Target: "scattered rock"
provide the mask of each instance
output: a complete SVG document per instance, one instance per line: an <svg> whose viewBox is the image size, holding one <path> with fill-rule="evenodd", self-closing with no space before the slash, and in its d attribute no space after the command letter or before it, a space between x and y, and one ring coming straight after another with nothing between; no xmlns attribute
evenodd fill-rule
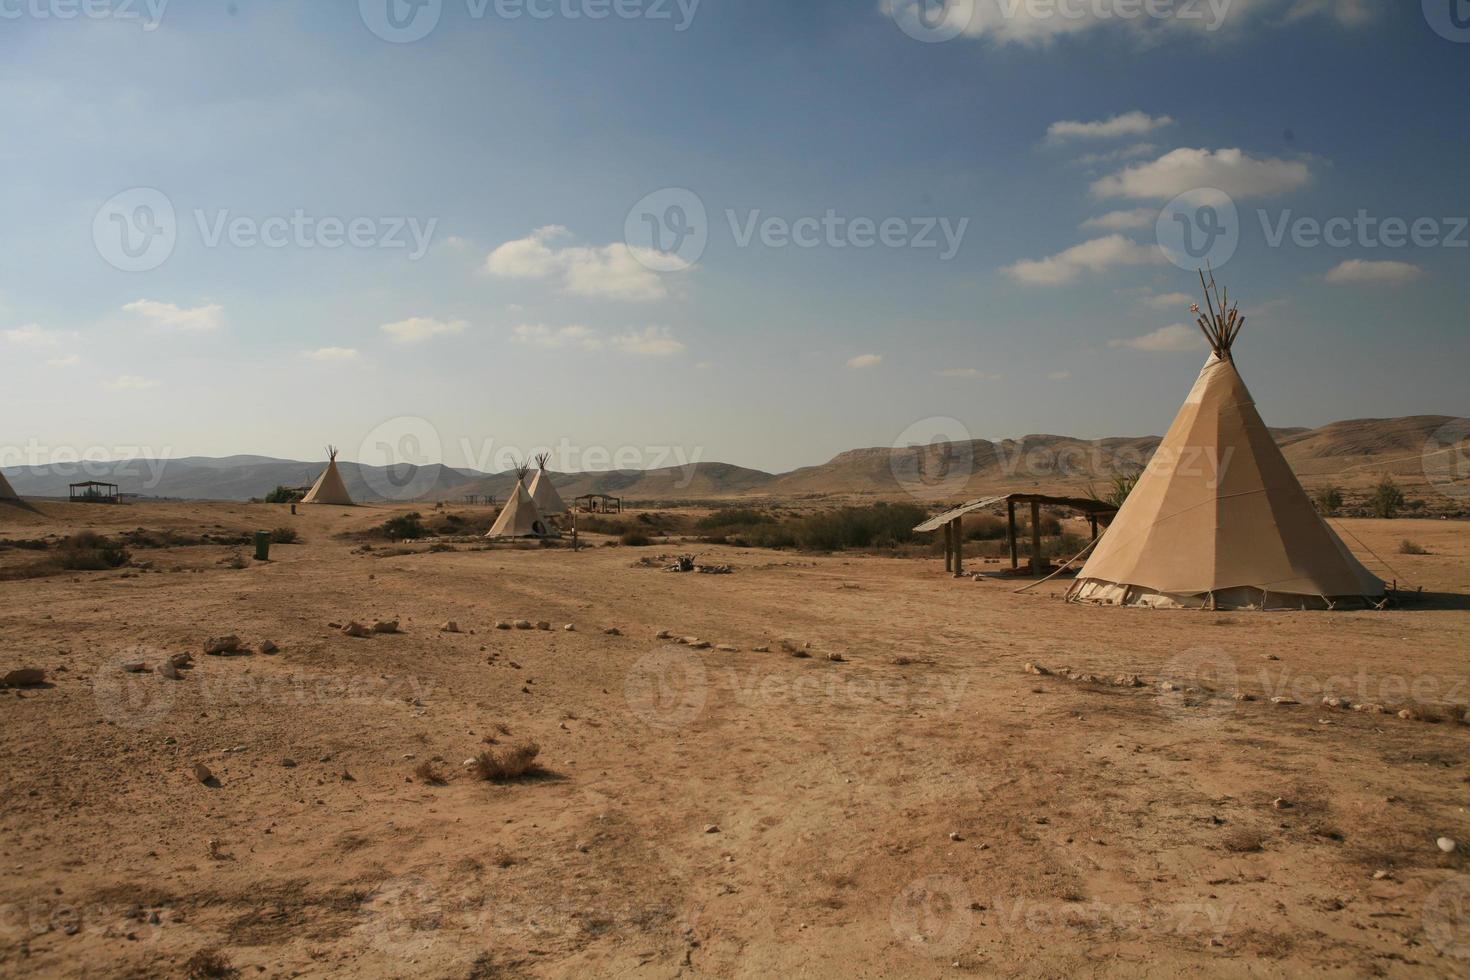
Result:
<svg viewBox="0 0 1470 980"><path fill-rule="evenodd" d="M362 624L355 621L351 621L341 630L347 637L362 638L370 637L372 631Z"/></svg>
<svg viewBox="0 0 1470 980"><path fill-rule="evenodd" d="M202 763L195 763L193 769L193 773L198 782L207 785L215 785L218 781L210 769Z"/></svg>
<svg viewBox="0 0 1470 980"><path fill-rule="evenodd" d="M1446 837L1440 837L1437 841L1437 845L1440 851L1447 853L1451 853L1456 850L1457 844L1454 839Z"/></svg>
<svg viewBox="0 0 1470 980"><path fill-rule="evenodd" d="M533 624L527 620L518 620L513 623L514 628L517 630L529 630L533 629Z"/></svg>
<svg viewBox="0 0 1470 980"><path fill-rule="evenodd" d="M1359 703L1352 706L1353 711L1374 714L1384 714L1387 710L1383 705L1375 703Z"/></svg>
<svg viewBox="0 0 1470 980"><path fill-rule="evenodd" d="M44 683L44 671L39 668L22 668L7 672L0 680L0 685L12 688L23 688L39 686Z"/></svg>
<svg viewBox="0 0 1470 980"><path fill-rule="evenodd" d="M728 653L739 652L739 648L730 644L720 644L715 647L716 651Z"/></svg>
<svg viewBox="0 0 1470 980"><path fill-rule="evenodd" d="M127 673L138 674L152 672L146 663L141 662L130 662L122 665L122 670Z"/></svg>
<svg viewBox="0 0 1470 980"><path fill-rule="evenodd" d="M294 759L287 757L281 759L280 765L284 768L296 768L298 764Z"/></svg>
<svg viewBox="0 0 1470 980"><path fill-rule="evenodd" d="M959 842L964 840L963 836L957 832L952 832L948 835L950 840L955 842Z"/></svg>
<svg viewBox="0 0 1470 980"><path fill-rule="evenodd" d="M1290 809L1293 805L1291 802L1283 798L1274 798L1272 805L1274 809L1281 810Z"/></svg>
<svg viewBox="0 0 1470 980"><path fill-rule="evenodd" d="M1299 705L1298 701L1289 697L1281 696L1275 696L1270 699L1272 704L1282 706L1290 706Z"/></svg>
<svg viewBox="0 0 1470 980"><path fill-rule="evenodd" d="M672 632L666 629L659 631L656 635L656 639L663 640L668 640L673 638Z"/></svg>
<svg viewBox="0 0 1470 980"><path fill-rule="evenodd" d="M717 834L721 832L721 830L719 826L715 824L709 824L704 829L704 833L709 834Z"/></svg>
<svg viewBox="0 0 1470 980"><path fill-rule="evenodd" d="M1232 696L1234 700L1240 702L1251 702L1256 700L1255 696L1251 694L1242 692L1238 692Z"/></svg>
<svg viewBox="0 0 1470 980"><path fill-rule="evenodd" d="M182 678L178 667L171 661L166 660L158 669L159 674L166 679L173 680L178 680Z"/></svg>
<svg viewBox="0 0 1470 980"><path fill-rule="evenodd" d="M552 628L551 623L547 621L538 621L536 625L536 629L542 631L550 631Z"/></svg>
<svg viewBox="0 0 1470 980"><path fill-rule="evenodd" d="M441 632L456 634L461 633L461 630L457 622L452 620L445 623L441 628Z"/></svg>
<svg viewBox="0 0 1470 980"><path fill-rule="evenodd" d="M372 632L376 634L396 634L400 633L400 624L398 620L392 621L378 621L373 625Z"/></svg>
<svg viewBox="0 0 1470 980"><path fill-rule="evenodd" d="M193 661L192 654L186 652L172 655L169 658L169 662L175 667L181 669L187 669L193 667Z"/></svg>
<svg viewBox="0 0 1470 980"><path fill-rule="evenodd" d="M1339 710L1345 710L1352 708L1352 703L1349 699L1330 696L1323 698L1321 703L1323 707Z"/></svg>
<svg viewBox="0 0 1470 980"><path fill-rule="evenodd" d="M1180 687L1172 682L1165 681L1159 684L1159 689L1164 692L1176 692L1180 690Z"/></svg>
<svg viewBox="0 0 1470 980"><path fill-rule="evenodd" d="M826 655L826 659L830 662L839 663L847 662L847 658L839 652L831 652Z"/></svg>
<svg viewBox="0 0 1470 980"><path fill-rule="evenodd" d="M1052 672L1047 668L1039 664L1031 662L1027 662L1024 667L1025 672L1041 676L1049 676Z"/></svg>
<svg viewBox="0 0 1470 980"><path fill-rule="evenodd" d="M258 652L263 655L273 655L278 653L280 649L278 645L272 641L266 640L261 643L258 648Z"/></svg>
<svg viewBox="0 0 1470 980"><path fill-rule="evenodd" d="M769 653L771 648L766 645L761 645L752 648L753 652L760 653Z"/></svg>
<svg viewBox="0 0 1470 980"><path fill-rule="evenodd" d="M1372 876L1374 880L1389 880L1392 876L1390 871L1380 869L1375 871Z"/></svg>
<svg viewBox="0 0 1470 980"><path fill-rule="evenodd" d="M576 632L576 628L575 624L568 623L563 626L563 630L566 632Z"/></svg>
<svg viewBox="0 0 1470 980"><path fill-rule="evenodd" d="M790 654L793 658L800 659L810 659L811 655L810 652L804 649L792 650Z"/></svg>
<svg viewBox="0 0 1470 980"><path fill-rule="evenodd" d="M494 628L498 630L511 630L513 627L511 623L507 621L501 620L494 623Z"/></svg>
<svg viewBox="0 0 1470 980"><path fill-rule="evenodd" d="M1122 674L1114 677L1112 682L1113 686L1135 688L1144 686L1144 682L1135 674Z"/></svg>
<svg viewBox="0 0 1470 980"><path fill-rule="evenodd" d="M690 638L686 645L693 649L703 650L705 649L709 649L713 646L710 642L694 638Z"/></svg>
<svg viewBox="0 0 1470 980"><path fill-rule="evenodd" d="M621 630L617 627L606 627L603 631L605 635L618 637L623 635Z"/></svg>
<svg viewBox="0 0 1470 980"><path fill-rule="evenodd" d="M235 654L241 652L242 644L238 636L229 635L218 637L212 637L206 640L204 649L205 655L216 656L222 656Z"/></svg>

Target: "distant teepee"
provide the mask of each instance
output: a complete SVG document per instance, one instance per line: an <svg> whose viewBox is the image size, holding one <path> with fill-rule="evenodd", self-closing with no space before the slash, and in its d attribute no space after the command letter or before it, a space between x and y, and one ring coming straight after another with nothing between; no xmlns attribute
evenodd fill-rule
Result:
<svg viewBox="0 0 1470 980"><path fill-rule="evenodd" d="M536 504L541 515L546 516L565 514L567 509L562 499L554 487L545 466L550 454L542 454L536 457L538 468L529 487L529 494Z"/></svg>
<svg viewBox="0 0 1470 980"><path fill-rule="evenodd" d="M556 536L544 521L535 502L525 487L525 478L529 469L523 465L517 468L518 481L509 499L486 537L492 539L543 538Z"/></svg>
<svg viewBox="0 0 1470 980"><path fill-rule="evenodd" d="M1344 601L1376 606L1385 595L1385 584L1363 566L1317 512L1256 409L1233 360L1232 347L1246 319L1202 276L1208 313L1192 308L1213 352L1146 469L1068 592L1069 600L1118 605L1209 608L1331 608Z"/></svg>
<svg viewBox="0 0 1470 980"><path fill-rule="evenodd" d="M305 504L319 504L345 506L353 506L354 502L350 495L342 478L336 462L338 451L335 447L327 446L329 460L328 465L309 492L301 502Z"/></svg>
<svg viewBox="0 0 1470 980"><path fill-rule="evenodd" d="M0 500L13 501L17 501L21 499L4 476L3 472L0 472Z"/></svg>

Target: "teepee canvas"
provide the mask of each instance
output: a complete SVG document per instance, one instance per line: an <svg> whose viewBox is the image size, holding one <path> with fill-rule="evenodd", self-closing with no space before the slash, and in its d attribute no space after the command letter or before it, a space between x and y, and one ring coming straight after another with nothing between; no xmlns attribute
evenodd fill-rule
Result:
<svg viewBox="0 0 1470 980"><path fill-rule="evenodd" d="M0 500L13 501L21 500L19 496L14 490L1 471L0 473Z"/></svg>
<svg viewBox="0 0 1470 980"><path fill-rule="evenodd" d="M317 504L351 506L355 504L348 492L336 463L337 451L335 447L328 447L329 462L326 468L301 502L305 504Z"/></svg>
<svg viewBox="0 0 1470 980"><path fill-rule="evenodd" d="M543 519L535 502L525 487L526 467L520 467L517 472L519 478L512 494L486 537L492 539L543 538L555 536Z"/></svg>
<svg viewBox="0 0 1470 980"><path fill-rule="evenodd" d="M1197 319L1212 348L1211 356L1154 456L1068 592L1068 599L1105 604L1226 609L1259 608L1333 608L1339 604L1376 605L1385 595L1385 584L1356 559L1316 510L1262 420L1232 358L1232 346L1245 320L1216 293L1213 280L1205 288L1208 313Z"/></svg>
<svg viewBox="0 0 1470 980"><path fill-rule="evenodd" d="M562 499L554 487L545 467L549 454L542 454L536 458L538 469L534 475L528 491L542 516L566 514L567 509Z"/></svg>

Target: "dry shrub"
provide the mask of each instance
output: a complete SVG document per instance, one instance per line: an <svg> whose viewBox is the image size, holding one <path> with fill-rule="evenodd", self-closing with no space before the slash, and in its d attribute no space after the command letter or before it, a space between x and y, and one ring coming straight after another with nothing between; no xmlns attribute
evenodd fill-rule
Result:
<svg viewBox="0 0 1470 980"><path fill-rule="evenodd" d="M1247 830L1237 830L1227 835L1222 842L1226 850L1235 853L1257 853L1263 850L1265 841L1261 834Z"/></svg>
<svg viewBox="0 0 1470 980"><path fill-rule="evenodd" d="M417 779L422 783L434 786L442 786L447 784L447 780L443 773L439 771L431 761L423 761L415 768L414 773Z"/></svg>
<svg viewBox="0 0 1470 980"><path fill-rule="evenodd" d="M515 857L503 846L498 846L489 853L490 863L497 868L504 869L511 867L516 863Z"/></svg>
<svg viewBox="0 0 1470 980"><path fill-rule="evenodd" d="M475 772L482 779L494 782L503 782L519 779L539 770L535 761L540 751L539 746L533 741L522 740L506 745L496 745L478 755L475 760Z"/></svg>
<svg viewBox="0 0 1470 980"><path fill-rule="evenodd" d="M239 972L230 962L222 951L215 949L204 949L196 952L185 964L184 969L188 980L230 980L239 976Z"/></svg>
<svg viewBox="0 0 1470 980"><path fill-rule="evenodd" d="M1404 539L1399 546L1399 553L1405 555L1428 555L1429 551L1424 547L1408 539Z"/></svg>

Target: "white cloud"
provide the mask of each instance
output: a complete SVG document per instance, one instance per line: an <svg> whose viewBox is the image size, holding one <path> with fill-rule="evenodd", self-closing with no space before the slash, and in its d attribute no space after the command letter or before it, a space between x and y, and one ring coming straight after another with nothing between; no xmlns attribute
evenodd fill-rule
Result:
<svg viewBox="0 0 1470 980"><path fill-rule="evenodd" d="M685 271L691 266L676 257L665 256L650 249L636 250L624 243L617 242L602 246L556 245L571 235L563 226L548 226L539 229L526 238L502 244L489 254L484 265L484 272L498 277L556 282L564 291L579 295L635 301L657 300L667 296L667 288L655 268L667 271Z"/></svg>
<svg viewBox="0 0 1470 980"><path fill-rule="evenodd" d="M975 368L949 368L933 371L935 375L940 377L961 378L971 380L998 381L1003 379L1003 375L992 373L987 373Z"/></svg>
<svg viewBox="0 0 1470 980"><path fill-rule="evenodd" d="M1113 163L1138 157L1147 156L1154 153L1159 149L1155 143L1141 142L1108 151L1087 153L1077 158L1076 163L1085 166L1094 166Z"/></svg>
<svg viewBox="0 0 1470 980"><path fill-rule="evenodd" d="M876 367L882 363L883 357L877 354L864 354L849 359L846 363L847 368L856 370L867 369Z"/></svg>
<svg viewBox="0 0 1470 980"><path fill-rule="evenodd" d="M106 387L121 390L143 390L158 387L159 382L132 375L122 375L107 382Z"/></svg>
<svg viewBox="0 0 1470 980"><path fill-rule="evenodd" d="M1137 208L1112 211L1086 219L1080 227L1084 229L1095 229L1107 231L1119 231L1155 227L1160 211L1152 208Z"/></svg>
<svg viewBox="0 0 1470 980"><path fill-rule="evenodd" d="M1163 15L1148 16L1150 7L1133 0L1092 0L1088 2L1057 3L1034 0L978 0L974 3L946 3L939 24L931 20L925 0L883 0L882 10L891 17L895 10L907 11L907 19L921 18L934 28L1002 44L1043 47L1063 37L1083 35L1095 31L1109 31L1149 43L1174 37L1234 35L1255 27L1269 27L1324 15L1347 27L1358 27L1374 18L1371 0L1216 0L1155 5Z"/></svg>
<svg viewBox="0 0 1470 980"><path fill-rule="evenodd" d="M1167 293L1147 296L1141 301L1147 306L1157 309L1177 309L1181 312L1188 309L1192 303L1196 302L1195 298L1188 294L1181 292Z"/></svg>
<svg viewBox="0 0 1470 980"><path fill-rule="evenodd" d="M1092 194L1098 198L1120 197L1167 200L1185 192L1206 188L1216 188L1235 198L1268 197L1298 189L1309 182L1311 175L1306 163L1275 158L1261 159L1252 157L1235 147L1217 150L1178 148L1153 161L1131 165L1115 174L1099 179L1091 185Z"/></svg>
<svg viewBox="0 0 1470 980"><path fill-rule="evenodd" d="M1110 139L1119 137L1144 135L1156 129L1173 124L1175 120L1165 115L1153 117L1137 109L1102 120L1089 122L1073 121L1060 121L1052 123L1047 130L1048 140L1061 141L1072 139Z"/></svg>
<svg viewBox="0 0 1470 980"><path fill-rule="evenodd" d="M426 317L416 317L383 325L380 329L389 336L394 343L403 344L418 344L440 336L460 334L469 326L464 320L445 321Z"/></svg>
<svg viewBox="0 0 1470 980"><path fill-rule="evenodd" d="M686 345L675 337L669 328L652 326L639 331L629 331L608 336L593 328L578 323L555 328L540 324L522 324L512 329L513 342L551 349L574 349L594 351L610 348L624 353L643 356L669 356L685 351Z"/></svg>
<svg viewBox="0 0 1470 980"><path fill-rule="evenodd" d="M322 362L337 362L355 360L360 356L360 352L356 349L340 347L325 347L303 352L303 357Z"/></svg>
<svg viewBox="0 0 1470 980"><path fill-rule="evenodd" d="M1065 370L1051 372L1047 376L1048 380L1059 382L1072 379L1072 372Z"/></svg>
<svg viewBox="0 0 1470 980"><path fill-rule="evenodd" d="M1038 260L1023 260L1002 269L1013 278L1028 285L1062 285L1072 282L1085 272L1096 272L1121 267L1155 264L1166 260L1156 245L1140 245L1121 235L1112 235L1079 244L1052 256Z"/></svg>
<svg viewBox="0 0 1470 980"><path fill-rule="evenodd" d="M1347 260L1328 272L1325 277L1327 282L1337 284L1363 284L1402 285L1423 278L1427 273L1420 267L1409 263L1397 261L1381 261Z"/></svg>
<svg viewBox="0 0 1470 980"><path fill-rule="evenodd" d="M614 348L627 353L649 356L669 356L686 350L685 344L673 337L671 331L665 327L648 327L642 331L625 333L613 337L611 343Z"/></svg>
<svg viewBox="0 0 1470 980"><path fill-rule="evenodd" d="M47 365L53 367L72 367L80 364L81 360L80 355L72 354L46 360Z"/></svg>
<svg viewBox="0 0 1470 980"><path fill-rule="evenodd" d="M65 342L74 339L74 334L43 328L37 324L33 323L0 331L8 342L20 346L35 349L46 349L59 347Z"/></svg>
<svg viewBox="0 0 1470 980"><path fill-rule="evenodd" d="M211 332L221 328L223 308L219 305L214 304L192 308L183 308L171 303L140 299L124 306L122 310L136 314L150 321L154 327L165 330L175 330L183 332Z"/></svg>
<svg viewBox="0 0 1470 980"><path fill-rule="evenodd" d="M1195 350L1202 346L1203 338L1197 327L1179 324L1164 327L1145 335L1132 338L1110 340L1108 346L1112 348L1123 348L1151 352L1174 352Z"/></svg>

